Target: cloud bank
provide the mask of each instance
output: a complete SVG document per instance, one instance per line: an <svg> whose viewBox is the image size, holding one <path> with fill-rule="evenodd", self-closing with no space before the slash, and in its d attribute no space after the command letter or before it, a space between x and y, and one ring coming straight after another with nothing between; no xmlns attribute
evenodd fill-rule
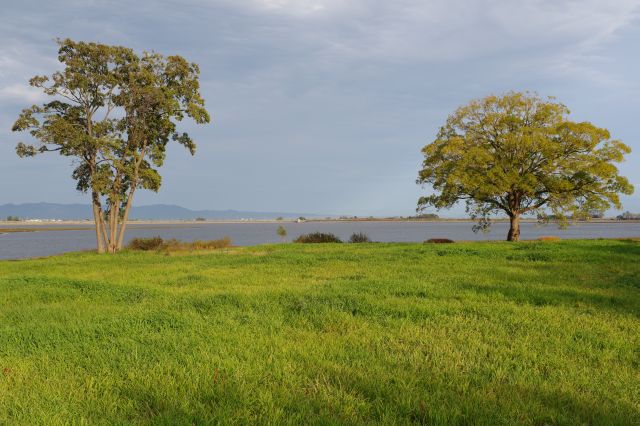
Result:
<svg viewBox="0 0 640 426"><path fill-rule="evenodd" d="M44 3L26 0L6 7L0 20L0 33L5 41L0 48L0 165L3 176L26 175L16 183L0 183L0 202L45 201L77 201L82 198L73 191L67 160L52 156L31 161L18 160L12 152L14 143L24 137L7 131L21 108L41 100L26 82L34 74L49 74L57 68L54 38L59 37L98 41L185 56L201 65L204 96L213 115L213 126L191 129L200 141L198 155L192 159L178 149L172 150L164 171L164 184L159 195L143 194L139 202L175 202L194 208L279 209L358 214L411 214L421 190L413 183L420 163L420 147L427 144L453 108L476 97L512 90L534 90L543 95L555 95L572 109L576 119L585 119L608 128L635 149L622 170L634 181L639 181L640 134L636 127L640 90L638 49L640 1L444 0L253 0L67 1ZM626 200L627 207L640 210L638 197ZM51 188L36 184L46 178Z"/></svg>

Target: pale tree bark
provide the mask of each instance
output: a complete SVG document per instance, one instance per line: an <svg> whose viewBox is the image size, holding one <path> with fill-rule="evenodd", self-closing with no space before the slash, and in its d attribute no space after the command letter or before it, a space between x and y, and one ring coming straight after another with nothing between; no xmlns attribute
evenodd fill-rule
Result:
<svg viewBox="0 0 640 426"><path fill-rule="evenodd" d="M126 229L128 221L129 214L132 203L133 198L135 191L135 186L133 186L130 191L128 195L127 201L124 212L119 232L116 246L116 250L121 250L123 245L124 236Z"/></svg>
<svg viewBox="0 0 640 426"><path fill-rule="evenodd" d="M119 235L120 223L119 204L120 202L119 197L116 197L109 213L109 235L107 247L107 251L110 253L114 253L118 251L118 245L117 243Z"/></svg>
<svg viewBox="0 0 640 426"><path fill-rule="evenodd" d="M109 234L108 253L115 253L116 251L115 241L116 241L118 226L118 221L119 209L118 198L116 197L111 205L109 216Z"/></svg>
<svg viewBox="0 0 640 426"><path fill-rule="evenodd" d="M132 178L129 193L127 197L127 201L125 207L117 241L116 246L116 250L121 250L123 245L124 236L126 229L128 221L129 215L133 200L136 189L138 184L139 174L139 170L146 153L146 143L145 143L135 163L134 175Z"/></svg>
<svg viewBox="0 0 640 426"><path fill-rule="evenodd" d="M102 222L102 210L98 200L97 199L97 195L94 191L92 194L92 207L94 219L96 235L97 249L98 253L104 253L105 249L103 229Z"/></svg>
<svg viewBox="0 0 640 426"><path fill-rule="evenodd" d="M120 189L122 184L123 174L119 169L116 173L113 184L112 191L109 197L109 204L110 208L108 216L108 224L109 232L107 240L107 253L114 253L118 251L118 233L120 226Z"/></svg>
<svg viewBox="0 0 640 426"><path fill-rule="evenodd" d="M90 174L90 179L92 182L92 191L91 195L92 199L92 207L96 232L97 253L104 253L107 247L107 240L104 225L102 209L100 201L100 196L93 183L97 169L97 152L94 151L87 160L89 162ZM85 104L85 112L87 116L87 134L92 140L94 135L93 130L93 113L89 104Z"/></svg>
<svg viewBox="0 0 640 426"><path fill-rule="evenodd" d="M104 221L104 216L101 205L99 209L100 213L99 221L100 227L100 231L103 239L105 250L106 248L106 244L108 240L107 236L105 220Z"/></svg>

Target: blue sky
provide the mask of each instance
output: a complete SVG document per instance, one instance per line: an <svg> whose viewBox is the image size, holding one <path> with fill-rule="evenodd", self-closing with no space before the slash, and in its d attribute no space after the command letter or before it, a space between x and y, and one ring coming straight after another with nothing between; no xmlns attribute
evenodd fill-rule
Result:
<svg viewBox="0 0 640 426"><path fill-rule="evenodd" d="M211 0L105 1L69 0L41 2L25 0L4 5L0 23L0 202L85 202L87 197L74 191L69 160L53 155L20 161L14 154L14 145L27 136L9 132L21 108L43 99L28 87L27 80L35 74L49 74L57 69L55 38L62 37L121 45L168 54L179 54L202 66L202 91L214 121L207 126L184 125L198 140L198 151L194 159L178 147L171 149L163 171L163 186L158 194L138 192L137 204L170 203L192 208L288 211L365 215L412 214L422 190L414 183L421 161L420 148L431 141L449 113L471 99L512 90L528 90L555 96L572 110L572 118L605 127L635 150L620 168L637 187L636 195L624 198L624 209L640 211L640 0L486 0ZM460 215L463 209L455 209L448 215Z"/></svg>

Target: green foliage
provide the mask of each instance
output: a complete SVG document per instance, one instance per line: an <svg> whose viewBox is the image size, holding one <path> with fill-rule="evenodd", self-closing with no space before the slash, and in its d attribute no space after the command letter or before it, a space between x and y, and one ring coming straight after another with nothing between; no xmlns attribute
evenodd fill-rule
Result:
<svg viewBox="0 0 640 426"><path fill-rule="evenodd" d="M125 47L65 40L58 40L59 50L58 58L64 69L49 76L36 76L29 81L32 86L40 89L52 99L45 104L24 109L13 126L13 131L27 131L38 142L34 145L19 143L15 150L20 157L28 157L47 152L57 152L61 155L72 158L76 166L72 173L79 191L91 193L98 238L98 249L114 251L120 248L135 190L139 188L158 191L161 185L161 177L158 170L163 164L168 143L175 142L184 146L191 154L195 154L195 143L188 134L179 132L176 124L187 117L199 124L210 122L199 89L199 67L179 56L167 56L146 52L140 55Z"/></svg>
<svg viewBox="0 0 640 426"><path fill-rule="evenodd" d="M16 222L20 221L20 218L18 216L14 216L10 215L8 217L7 215L6 221L12 222Z"/></svg>
<svg viewBox="0 0 640 426"><path fill-rule="evenodd" d="M338 237L331 233L326 233L316 232L314 233L304 234L300 236L293 241L296 243L343 243Z"/></svg>
<svg viewBox="0 0 640 426"><path fill-rule="evenodd" d="M354 233L350 236L349 241L351 243L368 243L372 242L368 236L368 235L362 232L357 232L359 233Z"/></svg>
<svg viewBox="0 0 640 426"><path fill-rule="evenodd" d="M432 213L421 213L423 214L418 214L410 218L410 219L427 220L437 220L439 219L439 215Z"/></svg>
<svg viewBox="0 0 640 426"><path fill-rule="evenodd" d="M632 194L633 187L626 178L620 176L614 163L622 162L631 149L618 140L611 139L609 132L588 122L573 122L568 119L569 109L552 99L544 100L533 94L512 92L500 97L492 96L473 101L454 112L440 130L435 141L423 148L424 160L417 183L433 187L435 194L419 198L419 210L431 206L439 209L451 207L459 201L466 202L467 211L475 218L480 219L478 229L488 226L491 214L504 213L515 220L524 214L536 215L549 211L557 217L565 218L568 213L578 216L594 210L601 211L612 207L621 208L619 194Z"/></svg>
<svg viewBox="0 0 640 426"><path fill-rule="evenodd" d="M562 241L550 243L526 242L516 245L498 243L335 245L270 245L203 253L124 252L108 257L82 253L14 262L0 261L0 424L450 424L517 425L635 424L639 413L640 281L640 243L627 241Z"/></svg>

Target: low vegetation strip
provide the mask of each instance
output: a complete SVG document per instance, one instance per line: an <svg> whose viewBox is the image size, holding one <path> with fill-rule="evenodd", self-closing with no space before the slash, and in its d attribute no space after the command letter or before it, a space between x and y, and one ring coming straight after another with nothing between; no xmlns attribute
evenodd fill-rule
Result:
<svg viewBox="0 0 640 426"><path fill-rule="evenodd" d="M409 244L280 244L169 256L159 251L125 251L109 257L83 252L44 259L0 262L0 424L121 423L185 424L222 423L280 423L573 424L637 424L640 409L640 241L602 240L508 243Z"/></svg>
<svg viewBox="0 0 640 426"><path fill-rule="evenodd" d="M163 251L166 253L178 251L214 250L226 248L230 247L232 242L230 238L226 237L216 240L199 240L191 242L185 242L174 239L164 240L158 236L157 237L145 238L133 238L127 246L129 250L148 251L154 250L159 251Z"/></svg>
<svg viewBox="0 0 640 426"><path fill-rule="evenodd" d="M0 228L0 234L3 233L32 232L53 231L74 231L91 230L94 228L88 227L39 227L33 226L35 227L24 227L22 228L18 227L14 227Z"/></svg>

